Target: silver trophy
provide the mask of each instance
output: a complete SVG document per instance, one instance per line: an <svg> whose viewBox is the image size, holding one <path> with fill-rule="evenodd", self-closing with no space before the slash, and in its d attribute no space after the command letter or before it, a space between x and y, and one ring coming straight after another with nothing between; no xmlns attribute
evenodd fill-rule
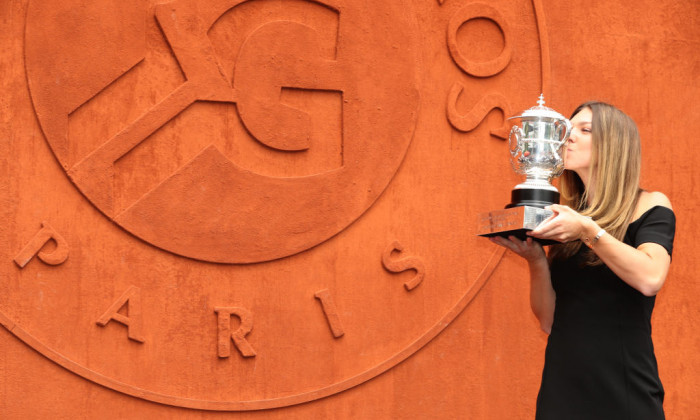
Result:
<svg viewBox="0 0 700 420"><path fill-rule="evenodd" d="M549 182L563 172L562 150L571 132L571 122L553 109L544 106L544 97L541 93L537 105L510 119L519 119L522 124L513 126L509 136L509 148L512 166L515 172L526 176L525 182L517 185L511 192L511 202L505 209L479 214L477 234L481 236L508 236L512 235L524 240L528 231L533 229L553 213L543 207L559 202L559 191Z"/></svg>

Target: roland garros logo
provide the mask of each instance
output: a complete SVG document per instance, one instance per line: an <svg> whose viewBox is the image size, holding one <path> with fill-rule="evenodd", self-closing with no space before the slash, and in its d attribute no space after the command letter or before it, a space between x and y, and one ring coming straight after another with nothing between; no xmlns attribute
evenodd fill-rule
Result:
<svg viewBox="0 0 700 420"><path fill-rule="evenodd" d="M57 293L82 292L70 316L80 320L72 333L96 353L67 354L73 350L59 328L43 329L16 314L46 315L38 310L0 310L0 322L16 336L53 361L87 379L126 394L161 403L209 410L256 410L307 402L347 390L391 369L427 344L463 311L490 276L503 254L499 248L488 260L469 261L476 274L468 279L452 277L438 257L410 253L400 242L371 230L373 260L333 262L349 268L342 286L356 294L345 295L312 276L301 276L288 286L275 270L323 250L323 245L296 258L283 258L311 249L344 230L371 208L398 172L416 133L429 137L433 130L460 138L485 125L492 110L512 116L511 102L524 74L534 79L540 68L542 76L521 99L525 103L548 87L546 29L538 0L517 2L519 27L510 26L514 14L482 2L434 1L420 10L413 4L348 0L326 1L177 1L148 5L75 4L71 1L31 2L27 15L25 58L30 93L45 139L70 180L103 215L139 239L184 259L138 244L159 257L167 257L167 274L184 267L231 283L184 279L171 289L172 279L139 267L143 278L123 279L123 266L84 250L90 258L67 260L70 247L60 226L48 223L15 254L15 276L50 265L62 265L50 273L117 273L112 277L80 279L80 284L56 284ZM421 306L423 320L405 323L399 341L391 319L382 321L366 307L378 302L409 302L425 289L444 302ZM503 45L487 57L474 57L461 31L475 23L492 28ZM294 308L305 329L286 328L288 315L273 305L281 289L305 300ZM501 143L509 128L501 119L484 137L468 141ZM305 336L321 337L316 353L285 351L303 347ZM172 369L167 382L144 373L144 366ZM181 352L162 352L166 336L181 339ZM529 51L515 50L516 38L527 34L535 45ZM331 364L336 351L354 355L342 367ZM396 288L395 274L411 270L417 274ZM378 268L371 279L353 276L371 264ZM280 365L289 377L267 388ZM408 305L390 309L410 321ZM443 149L420 149L430 157L450 153ZM276 281L274 291L258 284L259 279ZM440 74L431 73L433 57L439 57ZM404 166L402 175L422 168ZM42 248L53 238L56 250ZM310 358L315 371L303 371ZM104 263L104 270L83 266ZM373 327L372 340L361 339ZM212 381L189 381L190 375ZM440 280L445 288L430 290ZM32 303L8 299L19 306ZM263 391L248 384L265 384ZM423 97L440 99L426 104ZM124 234L126 244L136 242Z"/></svg>
<svg viewBox="0 0 700 420"><path fill-rule="evenodd" d="M412 137L418 110L415 45L401 20L382 20L387 34L361 29L363 9L374 10L369 2L303 2L304 8L279 12L271 19L264 13L245 17L222 47L213 45L210 35L226 24L228 18L255 1L199 2L180 0L153 6L151 11L176 60L166 62L127 32L117 51L100 51L93 57L72 46L62 50L77 54L59 58L66 61L62 83L56 84L56 68L50 65L51 49L39 30L42 4L35 4L28 20L26 56L32 98L47 139L72 181L98 209L129 232L154 245L180 255L213 262L251 263L284 257L308 249L338 233L366 211L386 187L402 161ZM104 126L113 115L90 111L100 106L117 111L128 104L108 103L120 94L119 90L149 91L153 104L130 104L141 113L111 126L112 133L101 127L81 131L81 122L87 124L97 115ZM228 125L215 132L207 144L198 144L199 150L185 144L202 133L177 134L178 120L209 119L212 124L220 122L206 112L207 106L220 105L229 115ZM291 176L272 176L245 165L258 159L289 166ZM321 118L313 116L314 98L324 107ZM157 82L171 73L174 81L161 89ZM163 136L170 136L168 147L155 150ZM128 161L144 159L139 167L130 167ZM303 170L316 165L318 174ZM136 72L144 87L133 81Z"/></svg>

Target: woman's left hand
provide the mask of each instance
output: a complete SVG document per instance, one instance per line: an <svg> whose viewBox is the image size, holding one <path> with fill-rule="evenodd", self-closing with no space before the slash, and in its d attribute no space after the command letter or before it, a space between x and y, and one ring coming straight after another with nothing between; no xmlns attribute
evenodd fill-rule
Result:
<svg viewBox="0 0 700 420"><path fill-rule="evenodd" d="M580 214L567 206L554 204L545 208L554 212L554 214L540 224L533 230L527 233L531 236L542 239L552 239L563 243L577 240L581 238L586 229L587 223L593 223L590 219Z"/></svg>

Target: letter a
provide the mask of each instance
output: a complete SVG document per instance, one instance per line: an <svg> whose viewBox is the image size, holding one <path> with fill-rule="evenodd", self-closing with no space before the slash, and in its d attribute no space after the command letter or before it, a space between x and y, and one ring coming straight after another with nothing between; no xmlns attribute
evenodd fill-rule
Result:
<svg viewBox="0 0 700 420"><path fill-rule="evenodd" d="M140 298L140 289L132 285L122 296L113 303L101 317L97 320L97 324L103 327L107 325L112 319L125 325L127 329L129 339L142 343L144 342L142 331L142 322ZM117 312L127 304L127 316Z"/></svg>

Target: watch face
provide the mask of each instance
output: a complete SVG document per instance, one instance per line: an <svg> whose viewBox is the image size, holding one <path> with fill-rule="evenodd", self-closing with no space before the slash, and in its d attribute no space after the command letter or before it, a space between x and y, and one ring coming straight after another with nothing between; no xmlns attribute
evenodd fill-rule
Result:
<svg viewBox="0 0 700 420"><path fill-rule="evenodd" d="M54 0L30 3L26 18L25 61L28 89L44 139L21 144L16 163L3 167L5 179L16 180L0 192L10 214L5 229L3 283L0 287L0 321L13 334L56 363L93 382L132 396L166 404L213 410L255 410L307 402L349 389L381 374L418 351L462 313L497 266L503 251L475 235L477 213L502 208L518 179L509 166L506 117L531 106L548 83L546 28L540 10L527 0L477 3L269 0L148 2Z"/></svg>

